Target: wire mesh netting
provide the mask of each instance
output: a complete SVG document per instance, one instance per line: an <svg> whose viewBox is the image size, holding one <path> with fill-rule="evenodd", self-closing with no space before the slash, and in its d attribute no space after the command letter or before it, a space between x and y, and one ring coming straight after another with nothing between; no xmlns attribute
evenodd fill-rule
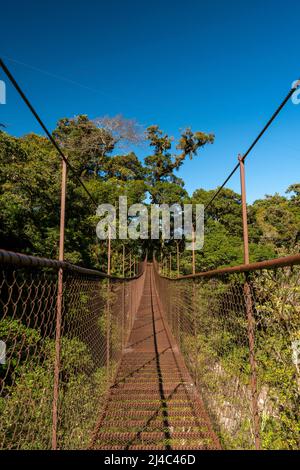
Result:
<svg viewBox="0 0 300 470"><path fill-rule="evenodd" d="M190 279L171 280L161 277L156 270L156 283L159 295L170 326L193 378L204 400L224 448L235 449L249 449L257 447L267 449L300 449L300 423L299 408L300 400L300 267L291 267L260 270L247 273L218 275L210 278L198 277Z"/></svg>
<svg viewBox="0 0 300 470"><path fill-rule="evenodd" d="M141 268L139 277L125 280L105 277L96 272L48 262L32 262L33 257L23 257L20 262L17 255L7 263L7 256L0 256L1 268L0 373L0 447L6 449L70 449L87 448L90 443L128 338L141 300L145 278L145 264ZM298 449L300 440L299 400L300 394L300 268L292 266L236 273L221 273L207 277L173 280L161 277L155 268L154 273L158 299L187 366L202 397L223 447L233 449L251 449L257 447L268 449ZM61 272L63 289L60 296L59 272ZM61 321L58 315L61 298Z"/></svg>
<svg viewBox="0 0 300 470"><path fill-rule="evenodd" d="M57 325L58 295L58 269L46 266L17 266L12 263L1 265L1 303L0 338L1 342L0 387L0 449L49 449L53 444L53 435L55 435L56 447L62 449L86 448L89 444L94 427L105 400L106 391L111 383L137 310L143 288L144 274L131 280L111 279L84 272L63 269L61 323ZM53 410L55 390L55 363L57 372L57 387L56 414Z"/></svg>

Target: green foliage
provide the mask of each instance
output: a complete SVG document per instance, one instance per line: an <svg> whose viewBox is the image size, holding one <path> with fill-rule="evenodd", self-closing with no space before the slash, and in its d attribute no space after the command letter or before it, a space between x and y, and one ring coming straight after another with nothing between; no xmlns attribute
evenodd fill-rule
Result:
<svg viewBox="0 0 300 470"><path fill-rule="evenodd" d="M299 207L296 203L296 197L289 200L282 196L276 194L273 196L268 196L263 200L254 201L253 208L256 225L260 233L260 240L264 243L272 243L275 248L284 247L287 249L295 246L299 239L300 233L300 220Z"/></svg>
<svg viewBox="0 0 300 470"><path fill-rule="evenodd" d="M171 154L172 142L173 139L166 134L163 134L162 130L156 125L152 125L147 128L147 138L153 150L153 154L145 158L145 164L147 179L149 183L148 191L151 195L153 203L167 202L157 197L157 183L167 182L177 188L177 192L184 184L182 180L175 176L174 171L179 169L188 155L191 158L196 155L199 149L209 143L214 143L214 138L213 134L206 134L202 132L197 132L193 133L189 128L182 132L177 148L182 153L175 155ZM171 202L180 202L178 198Z"/></svg>
<svg viewBox="0 0 300 470"><path fill-rule="evenodd" d="M245 449L254 447L251 401L248 326L243 288L244 284L243 277L230 275L226 278L198 281L196 290L192 283L182 286L187 297L186 302L191 302L188 308L183 309L180 334L178 340L188 366L196 382L199 386L208 409L217 429L224 447L230 449ZM295 267L282 269L276 272L267 270L260 273L254 273L249 280L251 287L254 324L255 353L261 442L263 449L299 449L300 428L299 415L300 382L299 369L292 360L293 342L300 339L300 269Z"/></svg>
<svg viewBox="0 0 300 470"><path fill-rule="evenodd" d="M13 338L15 347L11 358L7 366L11 379L5 381L6 385L3 395L0 399L0 407L1 417L0 430L4 438L4 444L6 449L47 449L51 447L53 384L53 377L55 350L54 340L47 338L42 340L38 330L27 328L19 321L7 319L0 322L1 327L0 334L1 338ZM65 449L86 448L89 442L91 431L97 418L97 411L102 406L107 384L106 368L95 366L87 346L77 338L70 339L63 336L61 343L58 440L59 447ZM7 374L7 370L4 366L1 372Z"/></svg>
<svg viewBox="0 0 300 470"><path fill-rule="evenodd" d="M8 368L8 364L3 364L0 369L0 378L2 379L6 378L5 383L12 383L22 372L25 366L26 367L26 359L33 354L41 341L41 335L36 329L30 328L22 324L21 321L5 318L0 320L0 337L6 344L8 350L12 351L9 371Z"/></svg>
<svg viewBox="0 0 300 470"><path fill-rule="evenodd" d="M59 157L47 139L33 134L20 138L14 138L0 130L0 201L2 210L0 217L0 236L2 248L54 258L58 255L61 168ZM122 156L110 156L116 142L116 137L110 135L108 130L99 128L85 116L80 116L73 120L64 119L60 121L54 135L63 148L78 175L82 177L91 194L100 203L117 203L119 195L127 195L129 204L139 202L145 198L146 185L144 179L144 169L134 153ZM65 245L65 258L74 263L101 268L106 264L105 250L97 250L95 231L96 223L95 210L82 187L78 186L73 174L68 173Z"/></svg>
<svg viewBox="0 0 300 470"><path fill-rule="evenodd" d="M187 157L193 158L206 144L214 143L214 135L201 132L192 132L189 128L183 131L176 147L179 153L173 153L173 139L155 125L148 127L145 136L154 152L142 161L132 152L120 153L127 142L137 144L141 139L140 131L134 122L118 116L111 118L106 117L93 121L83 114L71 119L65 118L59 121L53 134L63 149L72 165L98 203L111 203L118 209L119 196L127 196L129 205L147 201L148 196L156 204L190 203L207 204L216 190L197 189L190 199L185 189L183 181L175 175ZM58 155L46 138L32 134L19 138L12 137L0 130L0 201L2 210L0 216L0 240L3 248L54 258L58 256L60 192L61 169ZM250 262L268 259L297 250L300 238L300 220L299 183L290 186L287 190L290 197L275 195L254 202L248 209L250 253ZM243 263L243 251L240 195L225 187L205 212L205 234L204 249L196 252L196 270L200 271ZM107 260L107 246L96 239L95 230L98 220L95 209L83 189L69 171L67 190L67 206L65 240L65 258L74 263L106 270ZM126 244L133 255L141 255L141 250L162 251L165 256L174 251L174 243L160 240L140 243L141 249L130 239ZM113 244L112 272L121 273L122 243L117 239ZM191 253L183 248L182 242L180 248L182 252L180 262L182 274L191 273Z"/></svg>
<svg viewBox="0 0 300 470"><path fill-rule="evenodd" d="M249 242L250 262L262 261L299 251L300 225L300 208L298 190L298 184L288 187L288 192L295 192L294 196L289 199L283 196L266 196L264 200L255 201L253 205L248 206ZM204 246L202 250L196 252L196 271L201 271L235 265L243 263L243 239L241 205L240 195L225 187L205 212L205 229ZM206 205L215 193L215 190L206 191L198 188L193 195L190 202ZM181 268L183 274L189 274L191 270L191 254L186 251L181 255Z"/></svg>
<svg viewBox="0 0 300 470"><path fill-rule="evenodd" d="M176 147L179 153L172 153L173 140L157 126L147 128L146 137L153 152L142 161L132 152L122 154L122 142L138 143L139 137L135 125L119 116L92 121L84 114L72 119L61 119L53 133L74 168L98 203L112 203L117 209L119 196L127 196L129 205L147 200L148 195L155 204L190 203L207 204L216 190L198 189L189 197L180 178L175 174L187 157L192 158L206 145L214 142L214 135L187 129L183 131ZM252 425L248 408L249 360L245 311L234 307L241 299L241 280L231 276L231 280L203 282L194 297L194 306L188 315L179 340L192 372L203 388L204 396L214 396L213 414L225 447L232 448L252 447ZM47 139L33 133L17 139L0 130L0 236L2 248L54 258L58 255L61 165L57 154ZM299 278L296 283L291 276L273 279L266 273L252 280L256 301L256 350L259 392L267 394L269 406L260 413L262 444L265 449L295 449L299 447L299 421L298 416L299 374L291 360L291 342L299 338ZM52 419L54 339L44 337L37 327L25 327L21 321L8 318L0 322L0 337L7 341L7 346L12 353L9 365L1 365L0 378L6 376L4 393L0 401L1 420L0 429L5 437L6 447L26 449L30 447L37 449L50 448ZM78 448L86 446L97 415L95 410L101 406L108 379L106 370L94 362L86 344L79 339L63 337L61 352L59 445L63 448ZM259 261L294 252L299 252L300 232L300 183L294 183L287 190L288 197L276 194L254 202L248 209L250 248L250 261ZM196 253L196 270L201 271L243 263L243 251L240 195L225 187L205 213L205 236L204 249ZM83 189L69 172L67 188L67 219L65 241L65 258L74 263L106 270L107 246L95 241L95 228L98 220L94 208ZM109 309L117 294L110 289L101 298L107 307L97 324L104 337L109 323ZM80 292L80 311L75 308L68 310L67 321L88 314L89 293ZM235 409L238 427L221 426L216 410L227 413L228 390L230 410ZM112 265L114 274L122 274L121 241L113 241ZM149 250L155 249L166 255L173 254L173 270L175 256L174 243L160 241L146 244ZM185 251L180 256L180 269L183 274L191 273L191 252ZM120 325L110 322L110 334L117 351L120 342ZM127 241L125 250L140 255L141 251L135 242ZM237 381L244 394L231 393ZM116 365L116 350L111 350L112 368ZM182 251L183 242L177 242Z"/></svg>

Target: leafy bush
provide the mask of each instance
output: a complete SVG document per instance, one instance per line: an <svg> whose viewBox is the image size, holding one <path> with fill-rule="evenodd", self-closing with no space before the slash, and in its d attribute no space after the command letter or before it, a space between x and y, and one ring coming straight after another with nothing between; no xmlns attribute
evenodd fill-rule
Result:
<svg viewBox="0 0 300 470"><path fill-rule="evenodd" d="M10 379L5 381L4 393L0 401L0 411L1 417L0 430L3 437L3 447L7 449L47 449L51 447L53 384L53 377L55 350L55 341L46 337L43 341L39 332L31 328L26 328L20 321L7 319L1 321L0 332L2 338L7 338L9 347L12 353L6 366L3 366L1 373L3 378L7 373ZM70 338L63 337L61 343L61 352L58 424L58 447L63 448L83 448L88 445L97 417L107 385L106 369L102 367L96 367L86 345L77 338Z"/></svg>

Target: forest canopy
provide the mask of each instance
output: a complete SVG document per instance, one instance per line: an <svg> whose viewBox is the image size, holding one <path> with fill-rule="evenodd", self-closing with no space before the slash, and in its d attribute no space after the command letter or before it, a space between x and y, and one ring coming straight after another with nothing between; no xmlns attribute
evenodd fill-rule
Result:
<svg viewBox="0 0 300 470"><path fill-rule="evenodd" d="M214 142L214 134L200 131L194 132L189 128L183 130L177 143L156 125L149 126L144 133L138 124L119 115L112 118L107 117L91 120L84 114L71 119L65 117L59 121L53 135L75 170L97 202L117 205L119 196L126 195L129 203L207 203L217 188L211 190L197 189L191 196L187 193L183 180L178 177L177 170L183 165L186 158L205 158L205 146ZM0 195L1 201L0 230L1 248L54 258L58 255L61 163L56 151L46 138L33 133L20 137L14 137L0 129ZM300 236L300 183L292 182L285 195L268 195L248 206L250 257L252 262L298 251ZM196 253L196 266L198 271L242 263L243 259L242 250L241 196L225 187L205 213L205 240L203 250ZM67 189L67 217L65 251L65 258L71 262L106 270L106 244L96 239L95 230L97 219L93 205L73 174L69 171ZM118 274L121 241L114 240L112 269ZM186 252L181 245L181 269L184 274L190 272L190 252ZM142 162L132 149L140 144L149 146L149 153ZM166 254L176 250L176 244L164 243L162 249ZM125 241L132 251L138 254L139 244L129 240Z"/></svg>

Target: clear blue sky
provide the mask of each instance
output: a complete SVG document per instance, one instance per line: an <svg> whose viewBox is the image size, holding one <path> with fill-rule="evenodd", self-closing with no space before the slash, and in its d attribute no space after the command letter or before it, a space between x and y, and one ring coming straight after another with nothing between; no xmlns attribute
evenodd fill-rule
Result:
<svg viewBox="0 0 300 470"><path fill-rule="evenodd" d="M1 3L1 54L49 127L53 129L58 118L85 113L91 118L120 113L129 118L135 118L144 125L157 124L170 134L176 137L180 128L191 126L193 130L214 132L216 136L215 144L203 150L198 158L188 162L180 172L190 193L197 187L214 188L220 184L236 162L237 153L243 153L291 87L291 82L300 77L299 45L300 33L300 3L294 0L217 0L213 1L191 0L84 0L36 1L28 0ZM247 189L249 201L277 191L283 193L287 186L300 180L300 144L299 139L300 105L296 106L290 102L247 162ZM9 124L8 132L15 135L40 130L12 88L8 85L6 105L0 105L0 121ZM228 185L239 191L239 182L237 174ZM43 73L16 62L21 62L50 73ZM0 79L5 78L0 70Z"/></svg>

